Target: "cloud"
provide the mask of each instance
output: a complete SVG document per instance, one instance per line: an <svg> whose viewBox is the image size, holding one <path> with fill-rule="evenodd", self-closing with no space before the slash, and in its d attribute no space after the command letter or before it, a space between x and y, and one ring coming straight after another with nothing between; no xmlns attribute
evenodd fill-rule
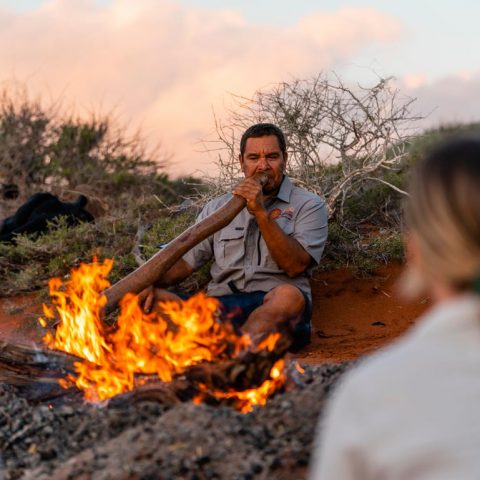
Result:
<svg viewBox="0 0 480 480"><path fill-rule="evenodd" d="M428 82L426 75L417 75L423 80L416 85L408 77L400 81L399 86L402 92L417 100L413 107L415 112L425 116L424 120L418 123L422 127L435 127L443 124L447 124L480 121L480 72L462 72Z"/></svg>
<svg viewBox="0 0 480 480"><path fill-rule="evenodd" d="M106 110L116 107L122 116L141 123L151 142L160 141L167 150L174 153L177 164L172 169L173 173L190 172L196 169L209 169L212 160L196 152L196 142L210 133L213 127L212 107L221 112L226 91L248 96L258 89L294 76L303 77L334 68L340 62L347 61L373 43L394 41L402 32L402 27L397 20L371 8L345 8L330 12L314 12L288 28L248 23L237 11L189 8L174 0L114 0L103 7L91 0L51 0L36 10L25 13L0 12L0 46L3 52L0 58L0 71L27 83L30 90L56 99L62 95L87 109L98 109L99 105Z"/></svg>

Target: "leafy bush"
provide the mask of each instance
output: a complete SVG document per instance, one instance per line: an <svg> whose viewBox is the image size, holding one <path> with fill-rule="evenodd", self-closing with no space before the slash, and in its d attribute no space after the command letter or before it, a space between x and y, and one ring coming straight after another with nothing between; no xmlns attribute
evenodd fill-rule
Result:
<svg viewBox="0 0 480 480"><path fill-rule="evenodd" d="M103 218L94 223L83 223L74 227L68 226L64 218L60 218L52 227L48 233L38 236L18 235L15 244L0 243L0 281L2 285L1 296L45 288L49 279L58 276L62 277L68 274L71 268L83 262L91 262L94 256L100 259L114 258L114 265L109 279L113 284L138 267L133 251L138 241L137 230L137 222L130 214L122 218ZM167 210L163 210L141 238L139 248L144 261L158 252L161 245L167 243L179 235L194 222L196 209L188 209L177 214ZM208 266L182 285L188 291L202 287L208 279Z"/></svg>
<svg viewBox="0 0 480 480"><path fill-rule="evenodd" d="M351 267L361 275L369 274L382 264L390 262L402 262L404 258L404 250L403 235L398 228L378 227L372 226L354 231L336 222L331 222L329 226L329 235L323 258L319 267L320 270L331 270L343 267Z"/></svg>
<svg viewBox="0 0 480 480"><path fill-rule="evenodd" d="M46 286L48 279L54 276L62 276L67 274L72 267L82 262L90 262L95 254L101 258L110 257L116 260L111 280L119 279L134 267L134 260L131 251L132 239L135 234L134 225L118 220L109 221L103 220L98 221L94 224L84 223L74 227L68 226L64 219L60 218L53 227L49 233L37 237L22 235L16 237L16 244L8 244L0 243L0 281L2 285L2 296L23 291L30 291Z"/></svg>
<svg viewBox="0 0 480 480"><path fill-rule="evenodd" d="M71 115L60 115L57 111L44 107L41 102L29 99L26 93L13 93L5 90L0 95L0 183L6 185L17 185L23 199L38 191L76 191L85 187L96 196L101 198L113 209L134 198L138 200L154 194L164 206L180 202L183 195L191 194L195 189L190 185L192 179L172 181L163 170L168 163L168 158L157 151L148 151L143 140L139 135L129 136L108 117L100 118L93 116L86 121Z"/></svg>

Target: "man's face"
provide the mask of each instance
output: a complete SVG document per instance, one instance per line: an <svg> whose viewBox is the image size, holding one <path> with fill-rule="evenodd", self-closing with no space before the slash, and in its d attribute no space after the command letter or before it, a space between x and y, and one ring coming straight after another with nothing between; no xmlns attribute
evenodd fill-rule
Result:
<svg viewBox="0 0 480 480"><path fill-rule="evenodd" d="M242 170L246 178L248 178L259 172L265 173L268 177L268 183L262 188L265 194L273 193L277 191L282 181L286 166L287 154L283 154L280 148L277 137L273 135L258 137L251 137L247 139L244 154L239 157Z"/></svg>

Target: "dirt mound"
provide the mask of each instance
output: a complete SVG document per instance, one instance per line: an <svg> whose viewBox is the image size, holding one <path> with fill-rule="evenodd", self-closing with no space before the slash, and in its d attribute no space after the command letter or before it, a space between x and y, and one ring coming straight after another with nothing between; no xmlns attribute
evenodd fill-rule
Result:
<svg viewBox="0 0 480 480"><path fill-rule="evenodd" d="M86 404L80 407L62 406L35 406L28 403L11 387L0 386L0 450L2 454L0 477L6 480L20 479L131 479L135 478L200 479L304 478L318 417L327 395L348 364L308 367L302 378L300 388L278 395L264 407L260 407L245 415L228 408L219 408L189 403L171 408L147 402L119 407L98 407Z"/></svg>

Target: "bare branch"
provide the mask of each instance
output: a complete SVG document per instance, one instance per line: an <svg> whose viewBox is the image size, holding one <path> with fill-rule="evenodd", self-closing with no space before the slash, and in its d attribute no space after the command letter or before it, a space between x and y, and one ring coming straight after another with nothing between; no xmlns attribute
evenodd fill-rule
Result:
<svg viewBox="0 0 480 480"><path fill-rule="evenodd" d="M232 105L224 122L214 117L218 140L209 143L210 151L216 151L220 177L213 182L227 190L241 177L238 161L237 140L246 128L255 122L266 121L277 124L287 135L289 156L288 174L298 184L325 197L332 216L340 212L344 204L364 181L374 179L403 194L403 190L374 174L385 169L398 170L404 158L413 123L422 117L410 113L415 98L402 97L390 78L380 78L373 85L352 87L345 84L336 73L330 79L321 74L306 80L294 79L257 92L250 98L235 95L231 96Z"/></svg>

